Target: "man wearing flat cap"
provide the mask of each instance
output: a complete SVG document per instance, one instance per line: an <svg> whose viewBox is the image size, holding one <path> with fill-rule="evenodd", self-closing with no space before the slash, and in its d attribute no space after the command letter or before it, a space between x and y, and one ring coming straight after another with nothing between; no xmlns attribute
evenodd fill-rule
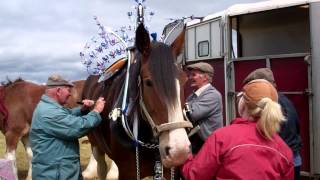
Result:
<svg viewBox="0 0 320 180"><path fill-rule="evenodd" d="M84 106L72 109L66 108L62 105L66 104L67 100L70 96L71 89L74 85L60 76L58 75L53 75L48 78L45 94L41 97L40 101L36 107L33 115L31 127L29 135L33 155L32 164L32 179L38 180L41 179L68 179L75 180L82 179L80 166L80 162L78 138L84 136L92 128L98 125L102 121L100 114L104 107L105 102L103 98L99 98L95 103L91 100L82 100ZM87 113L93 105L93 110Z"/></svg>
<svg viewBox="0 0 320 180"><path fill-rule="evenodd" d="M186 105L188 108L187 114L190 119L195 127L199 125L200 129L198 132L190 137L191 142L192 146L192 151L195 155L199 151L204 142L211 133L217 129L223 126L222 103L222 98L220 92L215 88L211 85L212 79L214 75L214 70L212 66L207 63L202 62L193 64L187 66L187 69L190 70L189 80L191 83L191 87L194 88L194 92L186 99Z"/></svg>

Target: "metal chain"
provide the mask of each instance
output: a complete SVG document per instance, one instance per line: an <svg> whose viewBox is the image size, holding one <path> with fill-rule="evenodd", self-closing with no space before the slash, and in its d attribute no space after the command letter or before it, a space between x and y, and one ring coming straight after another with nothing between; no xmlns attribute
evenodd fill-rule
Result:
<svg viewBox="0 0 320 180"><path fill-rule="evenodd" d="M145 143L139 140L138 139L139 144L143 147L145 147L149 149L156 149L160 147L158 146L160 145L156 144Z"/></svg>
<svg viewBox="0 0 320 180"><path fill-rule="evenodd" d="M136 171L137 179L138 180L140 180L140 174L139 159L139 155L138 144L136 147L136 169L137 173Z"/></svg>
<svg viewBox="0 0 320 180"><path fill-rule="evenodd" d="M174 180L175 178L175 168L173 166L170 170L171 180Z"/></svg>
<svg viewBox="0 0 320 180"><path fill-rule="evenodd" d="M160 161L156 161L154 167L154 173L153 180L163 180L163 167L161 162Z"/></svg>

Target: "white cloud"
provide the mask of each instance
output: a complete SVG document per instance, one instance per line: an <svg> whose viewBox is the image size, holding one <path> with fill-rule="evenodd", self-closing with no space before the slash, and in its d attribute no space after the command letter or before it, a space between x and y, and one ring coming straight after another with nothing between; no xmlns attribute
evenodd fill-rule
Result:
<svg viewBox="0 0 320 180"><path fill-rule="evenodd" d="M97 33L97 28L93 19L94 15L98 16L100 20L104 25L116 28L130 24L126 14L135 4L134 0L121 0L117 1L105 0L70 0L66 1L48 0L14 0L6 1L2 0L0 4L0 82L6 80L6 76L12 79L19 77L41 83L45 82L48 76L53 73L59 73L65 76L70 80L83 79L87 76L85 68L81 65L79 54L88 39ZM204 16L225 8L237 2L253 2L259 0L231 0L227 2L223 0L203 0L199 1L189 0L163 0L159 1L151 0L147 0L145 4L156 12L151 22L151 31L161 33L164 26L169 22L168 18L176 18L193 15L198 16Z"/></svg>

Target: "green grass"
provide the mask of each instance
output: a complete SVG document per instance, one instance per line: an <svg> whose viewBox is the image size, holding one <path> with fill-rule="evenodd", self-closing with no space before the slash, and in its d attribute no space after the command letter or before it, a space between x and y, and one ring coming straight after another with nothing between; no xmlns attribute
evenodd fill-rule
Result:
<svg viewBox="0 0 320 180"><path fill-rule="evenodd" d="M19 142L18 147L16 153L17 160L18 176L20 180L22 180L26 178L29 165L28 164L23 145L21 142ZM87 144L80 143L87 137L85 137L79 140L80 144L80 158L82 171L86 167L89 161L90 155L91 155L91 151L90 144L86 143ZM5 150L6 152L5 140L4 136L1 132L0 134L0 158L4 158ZM108 165L111 165L111 161L106 155L106 159L108 167L111 167ZM153 178L149 177L145 177L147 178L143 178L143 180L150 180Z"/></svg>
<svg viewBox="0 0 320 180"><path fill-rule="evenodd" d="M27 172L29 167L25 152L23 145L20 141L16 152L18 173L19 179L25 179L27 175ZM80 151L81 157L80 155L81 166L83 170L86 166L89 160L91 153L90 144L81 144L80 142ZM4 134L0 133L0 158L4 158L5 153L6 149ZM81 138L80 141L82 140Z"/></svg>

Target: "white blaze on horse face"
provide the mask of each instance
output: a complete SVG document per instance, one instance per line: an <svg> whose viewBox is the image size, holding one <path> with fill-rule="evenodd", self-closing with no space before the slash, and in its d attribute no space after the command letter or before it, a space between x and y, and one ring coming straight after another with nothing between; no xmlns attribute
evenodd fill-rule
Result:
<svg viewBox="0 0 320 180"><path fill-rule="evenodd" d="M190 142L188 138L187 134L184 128L178 128L180 129L175 129L168 132L165 132L161 134L160 139L160 152L162 159L162 161L165 167L170 167L180 165L187 159L188 155L190 152ZM168 117L170 122L175 122L184 121L181 106L180 98L177 98L176 102L173 108L169 108L168 111ZM176 80L177 88L177 97L180 97L180 85L178 80ZM166 151L170 152L169 153L168 155ZM167 151L166 148L170 148Z"/></svg>

